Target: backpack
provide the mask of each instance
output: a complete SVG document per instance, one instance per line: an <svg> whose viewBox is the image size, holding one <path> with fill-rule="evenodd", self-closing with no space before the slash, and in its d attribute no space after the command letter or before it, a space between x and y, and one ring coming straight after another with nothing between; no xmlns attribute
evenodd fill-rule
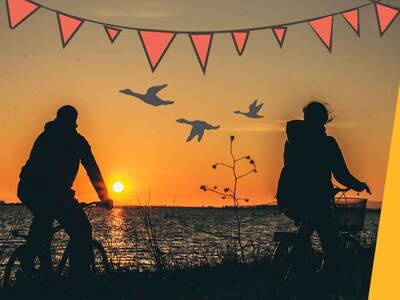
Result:
<svg viewBox="0 0 400 300"><path fill-rule="evenodd" d="M300 218L302 214L303 210L301 203L301 186L302 186L300 178L291 170L289 166L285 165L282 169L279 177L277 191L276 195L277 203L279 210L283 213L290 218L295 220Z"/></svg>

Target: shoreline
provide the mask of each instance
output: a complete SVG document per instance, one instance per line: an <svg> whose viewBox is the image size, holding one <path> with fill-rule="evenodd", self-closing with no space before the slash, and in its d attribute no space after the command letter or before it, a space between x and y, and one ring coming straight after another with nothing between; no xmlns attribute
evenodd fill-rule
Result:
<svg viewBox="0 0 400 300"><path fill-rule="evenodd" d="M268 300L273 299L272 294L274 278L274 268L271 262L271 256L262 256L255 261L244 263L229 259L215 265L207 264L199 266L180 266L170 267L162 271L134 271L123 268L115 269L107 276L101 275L95 278L90 299L106 300L133 299L149 300L162 299L168 300L185 299L216 299L243 300L258 299ZM363 282L360 289L362 296L356 299L364 300L368 298L370 278L374 255L374 247L362 249L357 255L343 261L339 282L338 291L347 299L354 299L355 282ZM12 297L5 299L26 299L27 296L45 300L49 299L71 299L71 287L67 279L58 279L51 282L31 282L27 288L16 288L12 290ZM327 280L313 270L304 281L312 294L313 299L323 299L326 292Z"/></svg>
<svg viewBox="0 0 400 300"><path fill-rule="evenodd" d="M233 206L183 206L161 205L149 205L148 207L152 208L165 209L214 209L218 210L233 209ZM278 209L277 205L273 204L267 204L265 205L239 206L238 209L243 210L249 209L260 210L270 210L274 211ZM112 208L122 209L120 208L127 209L139 209L142 207L139 205L116 205ZM3 206L25 206L21 203L15 202L11 203L6 202L0 203L0 207ZM380 212L382 207L368 207L368 204L367 205L366 211L373 212ZM369 203L375 203L379 201L368 201ZM85 204L85 201L80 202Z"/></svg>

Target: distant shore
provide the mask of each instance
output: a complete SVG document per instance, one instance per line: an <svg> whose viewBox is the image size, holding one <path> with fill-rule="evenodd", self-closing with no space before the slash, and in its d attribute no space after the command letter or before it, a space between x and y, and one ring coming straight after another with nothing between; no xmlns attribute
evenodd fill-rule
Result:
<svg viewBox="0 0 400 300"><path fill-rule="evenodd" d="M156 205L151 205L150 208L158 208L191 209L232 209L232 206L190 206ZM278 209L276 204L262 204L260 205L244 205L239 207L239 209L250 209L271 210L276 210ZM381 211L381 201L368 201L367 206L367 211ZM0 206L24 206L18 202L8 202L0 200ZM141 207L138 205L115 205L114 208L137 209Z"/></svg>

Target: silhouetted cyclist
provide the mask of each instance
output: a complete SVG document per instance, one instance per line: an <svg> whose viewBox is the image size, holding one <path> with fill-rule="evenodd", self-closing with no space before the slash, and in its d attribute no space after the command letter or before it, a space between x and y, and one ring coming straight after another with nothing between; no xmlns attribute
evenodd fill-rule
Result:
<svg viewBox="0 0 400 300"><path fill-rule="evenodd" d="M29 230L28 249L27 254L24 260L25 268L33 268L33 256L46 244L53 221L57 220L64 228L70 238L71 243L70 262L70 273L75 282L86 283L90 277L90 263L93 258L92 237L92 227L86 215L75 198L72 186L78 171L80 163L84 166L92 184L105 207L111 209L114 203L109 199L107 189L98 166L93 155L89 144L85 138L76 131L78 112L74 107L67 105L60 108L57 112L56 119L47 123L43 131L37 138L30 153L30 157L21 171L18 189L18 196L21 201L33 214L33 219Z"/></svg>
<svg viewBox="0 0 400 300"><path fill-rule="evenodd" d="M330 208L335 193L332 181L332 174L339 183L349 188L359 192L364 190L371 193L367 184L356 179L348 170L344 158L335 138L326 134L325 125L332 120L326 107L321 102L313 101L303 108L304 120L293 120L288 122L286 128L287 138L284 151L284 171L282 171L277 197L292 199L288 209L288 215L298 221L306 220L312 231L316 230L319 236L325 257L323 269L334 277L339 262L338 233L335 227Z"/></svg>

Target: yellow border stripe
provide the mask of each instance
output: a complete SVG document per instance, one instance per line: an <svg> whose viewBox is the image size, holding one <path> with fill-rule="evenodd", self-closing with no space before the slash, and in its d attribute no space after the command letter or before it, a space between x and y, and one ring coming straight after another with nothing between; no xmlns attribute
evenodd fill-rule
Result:
<svg viewBox="0 0 400 300"><path fill-rule="evenodd" d="M400 282L399 278L400 264L400 243L399 239L400 235L400 86L399 89L394 125L392 137L387 176L385 185L384 196L378 235L377 247L373 269L369 300L385 300L400 299Z"/></svg>

